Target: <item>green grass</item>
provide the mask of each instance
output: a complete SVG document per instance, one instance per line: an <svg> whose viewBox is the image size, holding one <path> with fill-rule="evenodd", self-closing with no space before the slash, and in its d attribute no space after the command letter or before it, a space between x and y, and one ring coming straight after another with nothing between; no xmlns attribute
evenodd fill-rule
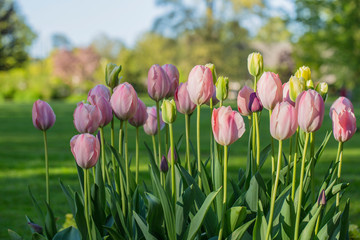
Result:
<svg viewBox="0 0 360 240"><path fill-rule="evenodd" d="M36 222L37 218L28 193L29 185L37 199L42 203L45 199L45 187L43 142L42 133L33 127L31 117L32 104L8 103L0 103L0 110L0 187L0 239L8 239L7 229L11 229L24 236L30 233L26 223L25 216L26 214ZM58 219L59 226L63 224L66 213L70 212L65 198L59 185L59 178L66 184L78 189L78 182L75 164L69 145L70 138L77 133L72 122L73 118L72 114L76 104L61 102L50 102L57 116L57 120L53 128L48 131L50 170L51 205ZM345 196L351 198L351 223L360 224L360 168L359 161L360 151L359 147L360 141L360 136L358 132L349 142L345 143L344 162L342 172L343 180L351 183ZM229 163L229 174L231 178L236 178L238 170L245 167L248 135L248 120L244 118L247 127L247 131L241 139L230 146ZM331 161L336 158L337 142L331 138L323 156L315 169L316 182L319 184ZM208 107L203 107L201 117L201 151L203 159L207 159L209 154L209 140L211 128L210 123L210 112ZM151 145L151 138L141 131L140 150L140 179L149 179L147 153L143 141ZM263 110L261 124L261 142L262 148L270 142L270 135L268 129L268 112ZM327 131L331 130L331 122L328 116L329 103L327 106L323 126L316 134L316 142L318 147ZM184 132L184 117L179 113L174 126L174 136L177 140ZM135 129L130 125L129 130L129 153L135 155ZM195 127L196 113L191 118L191 140L195 145L196 137L196 131ZM269 158L261 172L267 177L271 176ZM110 136L109 127L105 129L106 139ZM144 99L148 106L154 104L150 99ZM284 142L284 151L288 152L288 141ZM181 149L180 158L184 157L184 142ZM356 107L356 116L360 113L360 109ZM118 120L115 126L119 127Z"/></svg>

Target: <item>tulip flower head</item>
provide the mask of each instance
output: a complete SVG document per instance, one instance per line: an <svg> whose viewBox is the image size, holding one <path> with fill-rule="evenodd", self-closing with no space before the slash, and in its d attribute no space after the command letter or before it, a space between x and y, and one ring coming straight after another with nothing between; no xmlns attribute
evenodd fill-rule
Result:
<svg viewBox="0 0 360 240"><path fill-rule="evenodd" d="M168 75L160 65L157 64L152 66L151 67L148 72L148 82L147 80L148 88L148 93L150 97L151 98L156 101L159 101L166 97L169 91L170 87L170 81Z"/></svg>
<svg viewBox="0 0 360 240"><path fill-rule="evenodd" d="M201 105L207 102L212 96L214 91L213 78L211 70L207 67L200 65L196 65L191 71L188 78L188 83L187 88L191 101L197 105Z"/></svg>
<svg viewBox="0 0 360 240"><path fill-rule="evenodd" d="M112 108L117 118L121 120L125 121L129 119L135 115L137 109L138 99L137 94L132 85L126 82L117 86L115 89L110 101Z"/></svg>
<svg viewBox="0 0 360 240"><path fill-rule="evenodd" d="M320 205L325 206L326 204L326 197L325 190L323 189L320 194L319 198L318 199L318 205Z"/></svg>
<svg viewBox="0 0 360 240"><path fill-rule="evenodd" d="M310 68L306 66L303 66L301 67L296 71L295 76L298 78L302 78L300 77L304 78L305 81L307 81L311 79L311 72Z"/></svg>
<svg viewBox="0 0 360 240"><path fill-rule="evenodd" d="M312 80L310 79L308 80L307 80L305 84L306 86L306 90L310 89L314 89L314 84Z"/></svg>
<svg viewBox="0 0 360 240"><path fill-rule="evenodd" d="M100 110L97 106L88 104L81 102L77 105L73 115L74 119L73 122L75 127L79 133L94 133L99 127L102 122L103 124L102 115L100 111Z"/></svg>
<svg viewBox="0 0 360 240"><path fill-rule="evenodd" d="M167 160L165 156L162 156L161 162L160 165L160 171L164 173L167 173L169 168Z"/></svg>
<svg viewBox="0 0 360 240"><path fill-rule="evenodd" d="M56 121L56 117L51 107L48 103L41 100L37 100L33 105L32 112L32 119L34 127L40 130L45 131L52 127Z"/></svg>
<svg viewBox="0 0 360 240"><path fill-rule="evenodd" d="M352 103L348 98L344 97L339 97L338 99L334 101L330 108L330 118L332 118L332 113L334 109L338 114L344 110L345 110L349 111L354 112L353 104Z"/></svg>
<svg viewBox="0 0 360 240"><path fill-rule="evenodd" d="M271 110L274 108L277 103L281 102L283 97L283 93L282 84L278 74L277 74L270 72L264 72L257 84L257 95L261 101L261 102L265 109Z"/></svg>
<svg viewBox="0 0 360 240"><path fill-rule="evenodd" d="M289 95L291 100L295 102L298 96L304 91L305 91L306 87L305 81L303 77L298 78L294 76L291 76L289 80Z"/></svg>
<svg viewBox="0 0 360 240"><path fill-rule="evenodd" d="M98 139L92 135L87 133L83 134L77 135L72 138L70 142L71 150L75 159L77 164L82 168L84 169L88 169L96 165L97 162L99 157L100 151L100 145Z"/></svg>
<svg viewBox="0 0 360 240"><path fill-rule="evenodd" d="M254 92L253 89L249 88L248 86L244 86L239 92L237 98L237 105L239 113L244 116L248 116L252 114L252 113L249 107L250 95Z"/></svg>
<svg viewBox="0 0 360 240"><path fill-rule="evenodd" d="M105 100L110 101L110 95L111 97L110 90L104 85L100 84L98 85L97 85L89 91L87 100L88 100L89 103L93 105L97 105L97 103L101 97L105 98Z"/></svg>
<svg viewBox="0 0 360 240"><path fill-rule="evenodd" d="M96 106L99 108L101 115L101 120L99 124L100 127L103 127L110 123L113 117L112 107L111 106L110 102L103 97L102 97L98 99L97 102Z"/></svg>
<svg viewBox="0 0 360 240"><path fill-rule="evenodd" d="M245 125L242 116L237 112L232 110L230 106L226 107L222 106L222 107L213 110L212 119L211 119L213 134L215 139L220 145L227 146L231 144L237 140L242 136L245 131Z"/></svg>
<svg viewBox="0 0 360 240"><path fill-rule="evenodd" d="M148 117L147 110L147 109L144 103L139 98L138 100L137 109L135 115L131 118L129 119L129 123L134 126L136 127L140 127L140 126L144 125Z"/></svg>
<svg viewBox="0 0 360 240"><path fill-rule="evenodd" d="M298 126L297 117L297 112L294 106L287 102L281 102L276 105L272 113L270 120L270 130L272 137L278 140L284 140L292 136L296 131Z"/></svg>
<svg viewBox="0 0 360 240"><path fill-rule="evenodd" d="M223 101L227 99L228 95L229 85L229 79L226 77L220 76L217 81L216 84L216 98Z"/></svg>
<svg viewBox="0 0 360 240"><path fill-rule="evenodd" d="M333 134L335 139L339 142L345 142L349 140L353 136L357 129L356 124L356 118L354 114L351 110L342 110L342 111L338 113L334 108L332 111L332 116Z"/></svg>
<svg viewBox="0 0 360 240"><path fill-rule="evenodd" d="M174 122L176 118L176 113L177 111L175 102L172 98L172 100L164 100L161 107L162 113L162 118L164 122L170 124Z"/></svg>
<svg viewBox="0 0 360 240"><path fill-rule="evenodd" d="M187 82L185 83L180 83L180 84L176 90L174 96L175 101L178 112L182 113L183 114L192 114L196 107L196 104L193 103L190 98L187 89Z"/></svg>
<svg viewBox="0 0 360 240"><path fill-rule="evenodd" d="M311 89L304 92L298 97L296 105L298 112L298 122L300 129L308 133L317 131L321 126L323 121L324 113L324 102L320 94L314 90Z"/></svg>
<svg viewBox="0 0 360 240"><path fill-rule="evenodd" d="M162 66L162 68L166 73L168 77L170 85L169 86L169 90L166 96L166 98L169 98L174 96L175 91L177 88L179 84L179 72L175 65L170 64L166 64Z"/></svg>
<svg viewBox="0 0 360 240"><path fill-rule="evenodd" d="M321 82L319 83L318 83L315 89L323 98L324 102L326 102L328 94L328 84L325 82Z"/></svg>
<svg viewBox="0 0 360 240"><path fill-rule="evenodd" d="M122 67L121 65L117 66L116 64L110 63L108 65L107 63L105 74L105 81L108 86L112 89L114 89L120 83L121 77L118 76L122 69Z"/></svg>
<svg viewBox="0 0 360 240"><path fill-rule="evenodd" d="M154 106L152 107L147 107L148 118L143 126L145 133L152 136L153 135L157 134L158 129L157 128L157 118L156 107ZM160 131L165 125L165 124L162 119L162 114L160 110Z"/></svg>
<svg viewBox="0 0 360 240"><path fill-rule="evenodd" d="M213 84L216 84L217 79L217 75L215 65L213 63L212 63L205 64L205 67L207 67L211 70L213 78Z"/></svg>
<svg viewBox="0 0 360 240"><path fill-rule="evenodd" d="M263 107L262 103L259 98L258 99L257 93L254 92L250 94L249 101L248 109L252 112L257 112L262 111Z"/></svg>
<svg viewBox="0 0 360 240"><path fill-rule="evenodd" d="M263 72L263 58L261 54L259 53L254 52L254 53L249 54L247 61L248 66L248 70L251 75L254 76L260 76Z"/></svg>
<svg viewBox="0 0 360 240"><path fill-rule="evenodd" d="M289 84L290 86L289 82L287 82L283 84L283 101L285 101L289 103L293 106L295 106L295 102L291 100L289 90Z"/></svg>

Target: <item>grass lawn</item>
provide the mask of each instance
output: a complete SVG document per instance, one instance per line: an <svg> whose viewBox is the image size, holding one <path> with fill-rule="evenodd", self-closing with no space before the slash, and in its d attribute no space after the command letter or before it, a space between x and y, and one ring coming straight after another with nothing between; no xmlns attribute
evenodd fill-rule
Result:
<svg viewBox="0 0 360 240"><path fill-rule="evenodd" d="M7 229L12 229L23 236L30 233L25 220L26 214L36 222L37 218L28 193L29 185L37 199L42 202L45 200L44 158L42 133L33 127L31 117L32 103L6 103L0 104L0 202L0 239L8 239ZM66 184L78 189L78 182L75 164L69 145L70 138L77 133L73 125L73 113L76 103L51 102L57 118L55 125L48 133L50 172L51 204L60 225L64 222L65 214L70 212L65 198L58 183L60 178ZM360 147L360 134L356 133L354 137L344 145L344 162L342 172L343 179L351 183L345 195L351 198L351 208L350 215L351 223L360 225L360 164ZM235 178L239 168L244 168L246 164L246 157L248 133L248 122L245 118L247 130L243 137L230 147L229 164L230 177ZM325 152L315 170L316 183L320 182L330 163L336 157L337 147L337 142L331 138ZM209 152L209 138L211 129L210 122L210 112L208 107L203 107L201 118L201 150L203 159L207 159ZM151 138L141 131L140 158L140 179L149 179L147 153L143 142L147 142L151 147ZM261 123L261 142L263 148L270 142L270 134L268 130L268 111L263 111ZM316 143L320 144L326 131L331 130L331 122L328 115L329 102L326 107L323 127L316 134ZM179 113L174 128L174 136L177 140L185 130L184 117ZM135 129L130 125L129 130L129 153L135 155ZM195 144L196 138L195 119L197 114L191 117L191 139ZM262 171L265 176L270 177L270 164L268 159ZM355 113L358 117L360 113L359 105L355 104ZM110 131L108 126L105 130L106 138L109 139ZM154 104L149 98L144 101L148 106ZM180 158L184 156L185 143L183 143ZM284 142L284 151L288 151L288 141ZM234 109L236 104L231 102ZM117 129L120 122L116 122Z"/></svg>

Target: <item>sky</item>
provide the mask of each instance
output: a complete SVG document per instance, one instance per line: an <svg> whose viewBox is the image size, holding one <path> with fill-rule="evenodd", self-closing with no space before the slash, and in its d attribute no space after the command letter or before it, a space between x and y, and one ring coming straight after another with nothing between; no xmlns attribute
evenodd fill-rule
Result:
<svg viewBox="0 0 360 240"><path fill-rule="evenodd" d="M60 33L65 35L70 41L73 46L88 46L98 35L103 34L112 39L118 39L124 42L126 46L131 47L135 44L137 39L145 32L150 30L156 17L163 15L168 10L164 7L156 6L155 0L16 0L20 11L26 21L36 33L37 37L30 49L30 54L34 57L46 57L52 48L52 43L51 39L52 35ZM292 11L293 6L290 4L291 0L273 0L269 3L274 7L281 7L288 11ZM261 23L255 21L248 21L249 25L244 24L250 31L254 31L261 26ZM195 3L191 0L184 0L193 3ZM254 24L257 25L254 29Z"/></svg>

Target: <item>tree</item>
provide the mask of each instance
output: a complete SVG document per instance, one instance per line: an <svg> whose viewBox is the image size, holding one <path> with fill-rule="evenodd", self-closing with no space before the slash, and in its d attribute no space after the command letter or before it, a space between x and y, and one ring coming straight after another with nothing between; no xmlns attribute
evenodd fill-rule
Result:
<svg viewBox="0 0 360 240"><path fill-rule="evenodd" d="M11 0L2 0L0 3L0 70L8 70L12 68L21 66L28 60L28 56L27 49L31 44L35 37L35 34L25 22L22 16L21 17L17 11L15 3Z"/></svg>

